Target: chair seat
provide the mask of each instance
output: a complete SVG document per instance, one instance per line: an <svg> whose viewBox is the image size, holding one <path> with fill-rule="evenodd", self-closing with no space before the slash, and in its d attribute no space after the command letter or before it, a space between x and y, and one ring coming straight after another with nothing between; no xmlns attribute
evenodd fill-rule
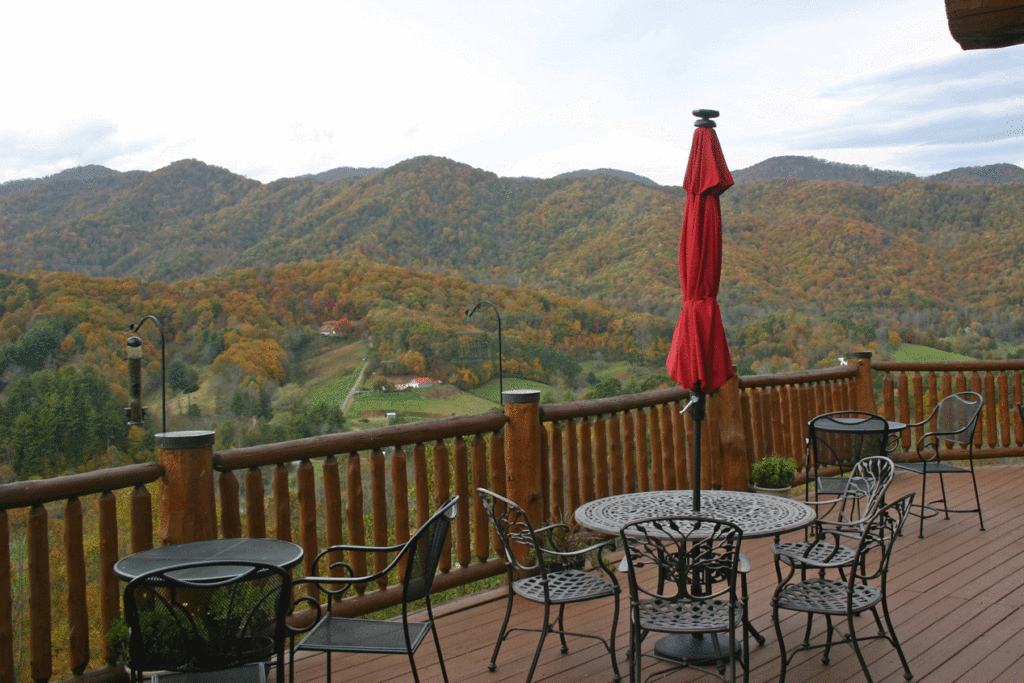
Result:
<svg viewBox="0 0 1024 683"><path fill-rule="evenodd" d="M833 566L848 566L854 561L856 554L855 550L841 544L825 543L799 542L776 543L771 546L772 550L778 557L780 561L788 565L794 564L791 555L798 555L819 562L826 562ZM798 567L804 563L797 562Z"/></svg>
<svg viewBox="0 0 1024 683"><path fill-rule="evenodd" d="M729 616L730 604L727 600L700 601L676 603L660 600L644 600L639 602L640 628L652 631L672 633L693 633L726 632L730 630ZM736 605L737 622L736 626L740 625L742 607Z"/></svg>
<svg viewBox="0 0 1024 683"><path fill-rule="evenodd" d="M562 571L547 573L550 603L558 604L585 601L600 597L617 595L615 586L604 578L581 570L570 569ZM538 574L514 582L512 590L526 599L536 602L544 602L545 596L542 575Z"/></svg>
<svg viewBox="0 0 1024 683"><path fill-rule="evenodd" d="M819 494L838 495L843 494L847 484L847 478L841 477L818 477L816 481L817 483L817 491Z"/></svg>
<svg viewBox="0 0 1024 683"><path fill-rule="evenodd" d="M945 474L966 473L970 473L970 469L949 464L942 462L916 462L912 463L894 463L897 468L921 474L929 474L940 473Z"/></svg>
<svg viewBox="0 0 1024 683"><path fill-rule="evenodd" d="M317 624L294 650L345 652L355 652L377 654L407 654L410 650L406 643L403 624L399 621L382 621L329 617ZM432 626L429 622L408 622L409 636L412 651L415 651Z"/></svg>
<svg viewBox="0 0 1024 683"><path fill-rule="evenodd" d="M847 615L849 582L817 578L808 579L799 583L786 586L778 595L778 607L783 609L829 615ZM868 609L880 602L882 594L880 589L872 585L854 584L852 603L852 612L856 614Z"/></svg>

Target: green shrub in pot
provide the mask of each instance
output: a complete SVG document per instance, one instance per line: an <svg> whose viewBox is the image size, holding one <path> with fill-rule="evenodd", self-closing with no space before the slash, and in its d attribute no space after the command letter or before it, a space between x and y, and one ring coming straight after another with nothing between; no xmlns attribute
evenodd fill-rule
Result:
<svg viewBox="0 0 1024 683"><path fill-rule="evenodd" d="M776 455L769 455L755 462L752 467L751 480L754 485L760 488L773 489L780 489L789 487L798 469L795 458Z"/></svg>

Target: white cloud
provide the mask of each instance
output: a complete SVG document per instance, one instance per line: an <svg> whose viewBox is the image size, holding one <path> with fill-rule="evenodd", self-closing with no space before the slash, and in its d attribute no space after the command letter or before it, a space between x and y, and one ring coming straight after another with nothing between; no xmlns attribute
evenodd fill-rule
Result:
<svg viewBox="0 0 1024 683"><path fill-rule="evenodd" d="M617 167L675 185L681 182L692 131L691 109L710 106L722 110L719 131L728 164L738 169L777 154L801 154L923 173L998 161L1022 163L1020 47L964 54L949 35L943 8L932 0L814 3L796 0L685 3L649 0L520 0L515 3L482 3L477 0L303 0L280 7L188 0L170 6L116 1L97 6L60 0L47 4L19 3L5 15L6 26L19 26L0 43L0 61L20 66L8 71L0 123L0 181L51 173L90 162L123 170L159 168L182 158L196 158L263 181L343 166L386 166L418 154L438 154L504 175L548 176L578 168Z"/></svg>

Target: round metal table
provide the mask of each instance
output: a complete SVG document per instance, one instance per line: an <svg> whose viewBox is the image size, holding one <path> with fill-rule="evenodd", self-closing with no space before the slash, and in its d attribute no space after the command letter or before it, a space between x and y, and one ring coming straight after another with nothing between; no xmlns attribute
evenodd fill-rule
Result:
<svg viewBox="0 0 1024 683"><path fill-rule="evenodd" d="M595 500L580 506L575 512L575 520L583 527L593 531L617 536L625 524L646 518L699 514L704 517L726 520L739 526L745 539L775 536L805 527L815 519L816 513L812 507L797 500L748 492L716 490L701 490L701 512L695 513L693 509L693 490L668 490L623 494ZM716 653L726 646L720 639L717 650L709 639L697 636L667 635L655 643L655 655L669 660L710 662L717 660Z"/></svg>
<svg viewBox="0 0 1024 683"><path fill-rule="evenodd" d="M862 418L833 417L830 423L815 426L815 430L835 433L854 433L866 431L873 431L871 424ZM886 420L889 432L889 442L886 446L886 451L891 452L898 448L901 435L908 425L905 423L893 420Z"/></svg>
<svg viewBox="0 0 1024 683"><path fill-rule="evenodd" d="M748 492L716 490L701 490L701 516L725 520L740 526L745 539L774 536L803 528L815 520L815 512L813 508L797 500ZM580 506L575 512L575 520L583 527L597 532L618 536L620 528L630 522L645 518L695 514L693 510L693 492L689 490L669 490L623 494L595 500Z"/></svg>
<svg viewBox="0 0 1024 683"><path fill-rule="evenodd" d="M239 560L265 563L289 569L297 564L303 558L303 549L298 545L290 542L272 539L252 538L233 538L191 542L158 547L136 553L120 559L114 566L114 572L121 580L128 581L147 572L193 562ZM221 566L219 576L210 569L196 568L190 570L185 578L193 580L213 580L227 578L223 573L225 567Z"/></svg>

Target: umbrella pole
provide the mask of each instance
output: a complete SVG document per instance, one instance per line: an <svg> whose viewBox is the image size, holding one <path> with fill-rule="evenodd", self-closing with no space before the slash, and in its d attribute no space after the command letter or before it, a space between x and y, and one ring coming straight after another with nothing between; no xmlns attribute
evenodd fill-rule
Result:
<svg viewBox="0 0 1024 683"><path fill-rule="evenodd" d="M699 514L701 510L701 453L702 423L706 416L706 393L695 387L691 392L691 399L683 411L689 411L691 418L694 422L693 469L691 486L693 493L693 510L695 514Z"/></svg>

